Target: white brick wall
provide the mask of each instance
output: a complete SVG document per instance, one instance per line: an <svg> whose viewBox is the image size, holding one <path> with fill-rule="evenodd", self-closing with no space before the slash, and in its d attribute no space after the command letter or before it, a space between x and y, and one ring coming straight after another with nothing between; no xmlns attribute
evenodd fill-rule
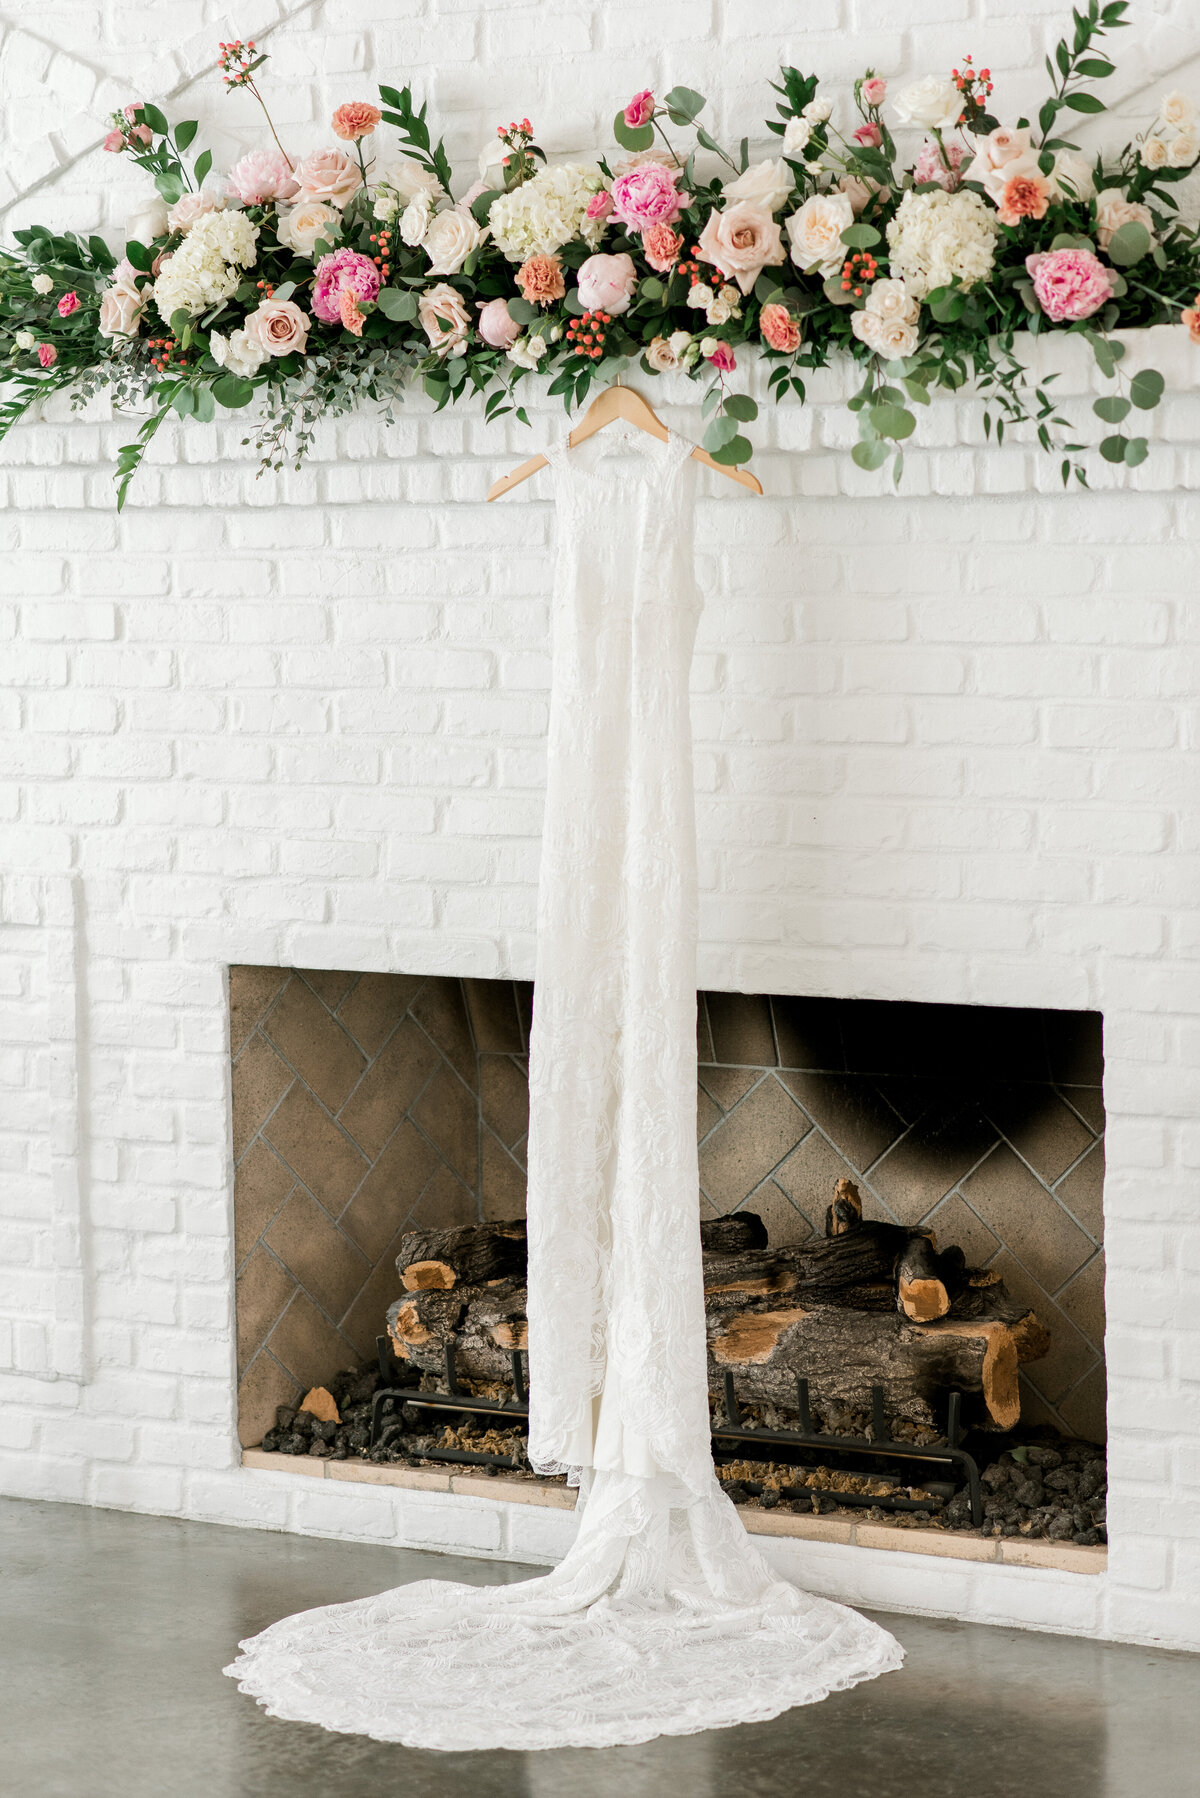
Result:
<svg viewBox="0 0 1200 1798"><path fill-rule="evenodd" d="M528 452L529 434L470 412L434 418L418 399L391 430L365 419L328 431L302 473L256 479L240 422L162 436L121 520L111 508L110 459L130 426L64 414L16 433L0 462L0 679L2 882L0 917L0 1490L321 1533L426 1539L449 1524L369 1488L332 1495L235 1466L224 967L234 961L528 976L541 795L551 517L537 482L498 508L481 503L493 474ZM910 1558L805 1545L794 1558L822 1588L864 1601L1200 1647L1200 966L1194 538L1200 517L1200 354L1169 332L1150 348L1171 382L1152 459L1133 475L1097 473L1097 493L1061 495L1054 469L1025 446L981 451L977 404L937 402L898 496L850 465L837 376L813 382L815 405L771 417L758 466L769 497L752 503L714 480L700 513L698 549L707 602L694 678L703 902L702 984L712 987L1102 1009L1107 1026L1111 1572L1084 1595L1033 1570L909 1565ZM276 38L283 118L309 143L326 102L369 90L375 61L428 86L458 148L473 149L497 109L528 108L556 147L584 146L620 97L646 80L694 79L739 116L776 61L913 68L972 47L1000 69L1030 62L1058 11L905 1L882 34L835 0L807 10L734 0L688 7L506 7L461 5L314 6ZM71 43L102 84L136 64L149 18L163 24L155 52L236 29L207 5L31 9L0 0L0 79L9 95L51 77L22 39ZM53 145L59 177L14 210L87 226L124 208L111 158L61 163L74 138ZM1178 4L1124 40L1144 74L1195 53L1200 32ZM460 1499L466 1548L516 1552L515 1527ZM208 84L196 108L206 120L242 116ZM95 18L95 52L64 25L66 11ZM1086 374L1065 360L1063 382L1086 413ZM538 410L535 442L562 417Z"/></svg>

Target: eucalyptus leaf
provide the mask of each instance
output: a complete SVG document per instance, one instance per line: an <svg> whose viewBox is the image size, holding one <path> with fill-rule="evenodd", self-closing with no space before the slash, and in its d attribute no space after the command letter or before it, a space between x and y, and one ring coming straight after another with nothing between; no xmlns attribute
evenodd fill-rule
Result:
<svg viewBox="0 0 1200 1798"><path fill-rule="evenodd" d="M1146 255L1152 246L1152 238L1146 226L1139 222L1130 222L1121 226L1112 237L1107 248L1108 258L1118 267L1130 266Z"/></svg>
<svg viewBox="0 0 1200 1798"><path fill-rule="evenodd" d="M887 443L880 438L858 441L851 449L851 458L858 467L870 471L880 468L891 453Z"/></svg>
<svg viewBox="0 0 1200 1798"><path fill-rule="evenodd" d="M539 307L519 297L510 297L507 302L509 314L513 321L520 324L529 324L537 320L540 316Z"/></svg>
<svg viewBox="0 0 1200 1798"><path fill-rule="evenodd" d="M755 401L747 395L735 394L726 399L724 408L726 415L744 422L753 421L758 415L759 409Z"/></svg>
<svg viewBox="0 0 1200 1798"><path fill-rule="evenodd" d="M664 102L675 124L685 124L693 121L704 108L707 102L705 96L684 86L676 86L666 96Z"/></svg>
<svg viewBox="0 0 1200 1798"><path fill-rule="evenodd" d="M378 296L378 307L386 317L397 322L405 322L414 319L417 314L417 300L415 294L390 287L382 287Z"/></svg>
<svg viewBox="0 0 1200 1798"><path fill-rule="evenodd" d="M654 140L654 132L651 126L633 128L627 125L622 110L615 115L613 130L617 143L623 148L632 152L639 152L650 148Z"/></svg>
<svg viewBox="0 0 1200 1798"><path fill-rule="evenodd" d="M1132 409L1132 401L1120 395L1109 395L1097 399L1093 404L1094 413L1104 422L1112 425L1120 424Z"/></svg>
<svg viewBox="0 0 1200 1798"><path fill-rule="evenodd" d="M748 462L753 455L753 447L747 438L735 436L718 450L711 452L714 461L723 466L735 466Z"/></svg>
<svg viewBox="0 0 1200 1798"><path fill-rule="evenodd" d="M1127 439L1125 449L1125 462L1127 466L1136 466L1145 461L1149 453L1149 447L1148 440L1144 437L1136 437Z"/></svg>
<svg viewBox="0 0 1200 1798"><path fill-rule="evenodd" d="M226 409L237 409L245 406L253 398L254 390L252 383L247 380L225 373L213 382L211 391L215 399Z"/></svg>
<svg viewBox="0 0 1200 1798"><path fill-rule="evenodd" d="M1132 404L1140 409L1148 410L1157 406L1163 395L1165 387L1164 377L1158 370L1148 369L1140 372L1132 378L1130 392Z"/></svg>
<svg viewBox="0 0 1200 1798"><path fill-rule="evenodd" d="M703 438L703 447L712 454L738 436L737 420L724 413L714 418L705 430Z"/></svg>
<svg viewBox="0 0 1200 1798"><path fill-rule="evenodd" d="M1110 463L1124 463L1127 439L1120 435L1110 435L1102 440L1099 447L1102 457Z"/></svg>
<svg viewBox="0 0 1200 1798"><path fill-rule="evenodd" d="M852 249L871 249L882 241L880 232L868 224L857 223L845 228L841 234L841 242Z"/></svg>
<svg viewBox="0 0 1200 1798"><path fill-rule="evenodd" d="M871 406L869 414L871 425L879 437L900 440L906 439L915 429L915 417L903 407L889 403Z"/></svg>

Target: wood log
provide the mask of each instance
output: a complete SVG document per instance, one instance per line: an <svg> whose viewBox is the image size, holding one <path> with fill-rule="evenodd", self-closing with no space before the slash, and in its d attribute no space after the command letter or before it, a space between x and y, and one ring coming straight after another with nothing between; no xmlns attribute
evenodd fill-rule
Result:
<svg viewBox="0 0 1200 1798"><path fill-rule="evenodd" d="M438 1377L444 1373L446 1344L454 1343L456 1369L463 1379L478 1382L512 1382L511 1352L528 1347L524 1282L502 1281L479 1287L458 1289L453 1293L428 1290L415 1292L393 1303L387 1314L387 1330L395 1355Z"/></svg>
<svg viewBox="0 0 1200 1798"><path fill-rule="evenodd" d="M744 1251L766 1249L768 1242L768 1232L760 1216L751 1212L742 1212L700 1222L701 1249L707 1253L731 1254Z"/></svg>
<svg viewBox="0 0 1200 1798"><path fill-rule="evenodd" d="M450 1290L459 1284L473 1285L514 1277L524 1278L526 1266L526 1239L524 1219L491 1224L462 1226L451 1230L419 1230L407 1233L402 1239L396 1264L406 1291Z"/></svg>

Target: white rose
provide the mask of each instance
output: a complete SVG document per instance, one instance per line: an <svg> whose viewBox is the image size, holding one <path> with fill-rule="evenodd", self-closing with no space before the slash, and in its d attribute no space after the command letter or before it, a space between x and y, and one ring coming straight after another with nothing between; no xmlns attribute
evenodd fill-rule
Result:
<svg viewBox="0 0 1200 1798"><path fill-rule="evenodd" d="M901 358L912 354L916 349L919 335L916 323L908 320L884 318L877 313L864 309L853 314L851 322L852 333L871 350L889 360Z"/></svg>
<svg viewBox="0 0 1200 1798"><path fill-rule="evenodd" d="M408 203L400 219L400 231L403 241L412 248L421 244L430 225L432 214L432 204L428 190L419 190Z"/></svg>
<svg viewBox="0 0 1200 1798"><path fill-rule="evenodd" d="M707 309L707 320L710 325L716 326L741 315L740 296L738 288L732 285L725 285L715 292L712 303Z"/></svg>
<svg viewBox="0 0 1200 1798"><path fill-rule="evenodd" d="M1098 243L1101 248L1106 250L1116 232L1123 226L1130 223L1142 224L1153 234L1154 224L1153 217L1148 207L1141 203L1129 201L1121 190L1109 187L1096 195L1095 204Z"/></svg>
<svg viewBox="0 0 1200 1798"><path fill-rule="evenodd" d="M1058 151L1055 157L1053 176L1056 185L1068 199L1086 201L1094 197L1096 191L1091 161L1080 152L1068 149Z"/></svg>
<svg viewBox="0 0 1200 1798"><path fill-rule="evenodd" d="M17 349L25 352L33 349L37 340L34 333L23 328L14 334L14 343Z"/></svg>
<svg viewBox="0 0 1200 1798"><path fill-rule="evenodd" d="M226 337L216 331L209 332L209 352L218 365L231 374L248 379L256 374L266 358L266 353L258 342L249 337L245 329L237 328Z"/></svg>
<svg viewBox="0 0 1200 1798"><path fill-rule="evenodd" d="M1180 131L1168 147L1168 165L1173 168L1189 168L1200 156L1200 140L1192 129Z"/></svg>
<svg viewBox="0 0 1200 1798"><path fill-rule="evenodd" d="M678 361L669 340L657 335L645 348L645 357L651 368L659 372L671 372L677 368Z"/></svg>
<svg viewBox="0 0 1200 1798"><path fill-rule="evenodd" d="M872 286L864 309L884 321L899 321L905 323L915 323L919 313L919 304L909 293L903 281L895 278L884 278L876 281Z"/></svg>
<svg viewBox="0 0 1200 1798"><path fill-rule="evenodd" d="M843 265L847 252L841 241L841 233L855 222L851 198L841 192L811 195L786 222L791 258L795 264L806 272L816 270L826 277L833 275Z"/></svg>
<svg viewBox="0 0 1200 1798"><path fill-rule="evenodd" d="M701 356L709 357L717 350L718 340L712 337L705 337L700 342L699 348Z"/></svg>
<svg viewBox="0 0 1200 1798"><path fill-rule="evenodd" d="M1000 169L1012 162L1029 155L1031 148L1031 134L1028 128L1015 126L999 126L986 136L976 139L974 178L979 178L984 172Z"/></svg>
<svg viewBox="0 0 1200 1798"><path fill-rule="evenodd" d="M1151 169L1158 169L1166 166L1168 159L1168 151L1166 143L1160 138L1155 136L1147 136L1142 145L1140 159L1143 165Z"/></svg>
<svg viewBox="0 0 1200 1798"><path fill-rule="evenodd" d="M340 226L340 215L334 207L322 201L305 201L284 210L277 210L275 227L278 241L297 255L312 258L317 241L328 235L332 238Z"/></svg>
<svg viewBox="0 0 1200 1798"><path fill-rule="evenodd" d="M519 338L507 352L507 358L519 367L530 370L536 370L546 348L545 340L541 335Z"/></svg>
<svg viewBox="0 0 1200 1798"><path fill-rule="evenodd" d="M411 157L398 155L374 170L375 184L391 188L407 203L419 192L425 192L432 198L441 193L440 184L432 171Z"/></svg>
<svg viewBox="0 0 1200 1798"><path fill-rule="evenodd" d="M486 230L480 228L468 211L453 207L436 215L429 224L422 239L422 246L430 259L429 273L442 276L453 275L459 271L470 254L479 247L487 235Z"/></svg>
<svg viewBox="0 0 1200 1798"><path fill-rule="evenodd" d="M703 312L707 315L715 301L715 291L707 284L696 282L690 288L686 302L689 307Z"/></svg>
<svg viewBox="0 0 1200 1798"><path fill-rule="evenodd" d="M226 203L226 196L203 189L197 192L186 193L168 209L167 224L170 231L186 234L200 218L215 210L223 209Z"/></svg>
<svg viewBox="0 0 1200 1798"><path fill-rule="evenodd" d="M738 178L723 185L723 193L728 201L750 201L761 206L768 212L775 213L784 205L794 187L794 177L782 159L767 159L748 168Z"/></svg>
<svg viewBox="0 0 1200 1798"><path fill-rule="evenodd" d="M132 275L113 282L102 294L97 326L99 334L110 339L119 336L131 336L135 334L143 314L150 289L140 290Z"/></svg>
<svg viewBox="0 0 1200 1798"><path fill-rule="evenodd" d="M1189 127L1195 122L1197 113L1196 106L1189 97L1178 91L1174 91L1164 96L1159 109L1159 118L1166 124L1177 129Z"/></svg>
<svg viewBox="0 0 1200 1798"><path fill-rule="evenodd" d="M802 116L814 124L823 123L830 119L833 109L833 102L827 98L819 97L809 102L802 110Z"/></svg>
<svg viewBox="0 0 1200 1798"><path fill-rule="evenodd" d="M169 230L167 205L157 198L136 209L126 217L125 226L125 240L148 245L155 239L166 234Z"/></svg>
<svg viewBox="0 0 1200 1798"><path fill-rule="evenodd" d="M787 121L782 145L784 157L798 158L806 148L812 135L813 126L810 121L802 117L793 117Z"/></svg>
<svg viewBox="0 0 1200 1798"><path fill-rule="evenodd" d="M53 279L49 274L42 272L32 277L31 284L35 292L43 296L51 292L54 284Z"/></svg>
<svg viewBox="0 0 1200 1798"><path fill-rule="evenodd" d="M693 341L692 334L681 329L671 334L668 340L671 351L677 359L681 358Z"/></svg>
<svg viewBox="0 0 1200 1798"><path fill-rule="evenodd" d="M897 118L903 124L919 127L927 131L952 129L957 123L963 108L962 96L953 81L930 75L904 89L897 95L894 103Z"/></svg>

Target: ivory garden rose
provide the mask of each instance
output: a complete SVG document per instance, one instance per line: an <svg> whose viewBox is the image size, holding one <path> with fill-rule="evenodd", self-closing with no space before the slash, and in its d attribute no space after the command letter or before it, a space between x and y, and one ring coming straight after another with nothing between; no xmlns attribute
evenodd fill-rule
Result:
<svg viewBox="0 0 1200 1798"><path fill-rule="evenodd" d="M293 301L270 298L264 301L246 317L244 329L247 341L262 351L264 356L281 357L294 353L306 354L310 317Z"/></svg>
<svg viewBox="0 0 1200 1798"><path fill-rule="evenodd" d="M445 281L421 293L418 303L418 320L434 352L439 358L456 357L465 353L470 329L470 321L462 295Z"/></svg>
<svg viewBox="0 0 1200 1798"><path fill-rule="evenodd" d="M854 223L854 210L849 194L840 192L811 195L786 221L791 259L800 269L829 277L841 268L847 253L841 239L842 232Z"/></svg>
<svg viewBox="0 0 1200 1798"><path fill-rule="evenodd" d="M312 152L299 163L295 170L296 186L293 191L299 201L323 201L341 209L363 184L361 171L356 160L340 149L332 147Z"/></svg>
<svg viewBox="0 0 1200 1798"><path fill-rule="evenodd" d="M743 200L709 215L699 239L698 258L715 266L722 275L736 281L744 294L749 294L765 266L776 266L786 260L779 225L763 206Z"/></svg>

